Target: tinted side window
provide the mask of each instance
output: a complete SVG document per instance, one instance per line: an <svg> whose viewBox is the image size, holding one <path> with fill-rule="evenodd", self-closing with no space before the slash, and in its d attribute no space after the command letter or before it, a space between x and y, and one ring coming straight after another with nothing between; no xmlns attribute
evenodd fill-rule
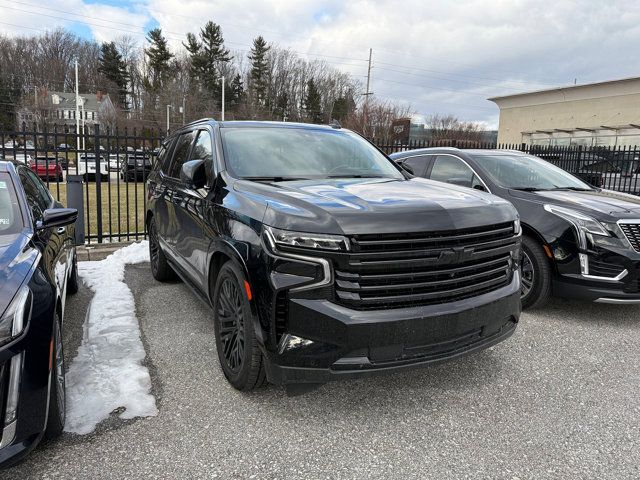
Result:
<svg viewBox="0 0 640 480"><path fill-rule="evenodd" d="M28 204L34 219L37 220L42 220L44 211L49 207L51 203L50 198L46 189L42 190L44 187L39 186L40 181L37 178L30 170L23 168L19 168L19 176L26 194Z"/></svg>
<svg viewBox="0 0 640 480"><path fill-rule="evenodd" d="M172 146L174 145L174 138L167 140L163 142L158 153L155 163L155 168L160 170L164 173L168 175L171 157Z"/></svg>
<svg viewBox="0 0 640 480"><path fill-rule="evenodd" d="M423 155L421 156L411 157L405 160L404 164L411 168L416 176L424 176L425 174L426 168L428 161L432 156L430 155Z"/></svg>
<svg viewBox="0 0 640 480"><path fill-rule="evenodd" d="M182 165L189 160L187 157L189 154L191 146L195 137L195 132L192 131L181 134L177 141L174 150L173 158L168 175L175 178L179 178Z"/></svg>
<svg viewBox="0 0 640 480"><path fill-rule="evenodd" d="M208 130L200 130L192 152L190 160L195 160L197 159L204 160L207 172L213 172L213 144L211 135Z"/></svg>
<svg viewBox="0 0 640 480"><path fill-rule="evenodd" d="M459 158L448 155L438 155L435 160L431 172L430 179L444 182L448 182L453 179L469 181L470 186L482 185L482 183L469 166Z"/></svg>

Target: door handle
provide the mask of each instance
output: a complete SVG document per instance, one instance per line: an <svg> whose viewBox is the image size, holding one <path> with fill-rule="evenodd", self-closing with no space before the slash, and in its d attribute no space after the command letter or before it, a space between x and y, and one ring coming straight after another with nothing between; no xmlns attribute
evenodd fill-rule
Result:
<svg viewBox="0 0 640 480"><path fill-rule="evenodd" d="M60 227L56 230L57 234L64 234L66 231L66 227Z"/></svg>

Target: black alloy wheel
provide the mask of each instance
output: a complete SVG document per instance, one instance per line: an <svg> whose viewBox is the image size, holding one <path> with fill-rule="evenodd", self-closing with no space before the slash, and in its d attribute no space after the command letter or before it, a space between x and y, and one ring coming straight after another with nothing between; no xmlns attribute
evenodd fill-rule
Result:
<svg viewBox="0 0 640 480"><path fill-rule="evenodd" d="M217 353L222 370L229 383L236 389L246 391L262 386L266 380L263 356L258 344L253 326L257 323L252 312L244 275L241 269L231 261L227 261L220 269L213 288L214 316L214 327Z"/></svg>
<svg viewBox="0 0 640 480"><path fill-rule="evenodd" d="M543 306L548 300L551 294L551 264L542 246L536 239L526 235L522 237L521 283L521 300L523 309L531 309Z"/></svg>
<svg viewBox="0 0 640 480"><path fill-rule="evenodd" d="M529 255L523 250L522 258L521 273L522 271L521 286L521 298L524 300L530 293L533 288L534 283L535 279L535 271Z"/></svg>
<svg viewBox="0 0 640 480"><path fill-rule="evenodd" d="M155 279L159 281L167 281L175 278L175 273L168 263L160 245L157 230L155 219L152 216L148 226L150 263L152 274Z"/></svg>
<svg viewBox="0 0 640 480"><path fill-rule="evenodd" d="M230 371L236 374L241 368L244 360L245 340L245 336L244 332L245 326L243 307L237 285L229 278L225 278L221 285L221 291L217 299L217 315L219 324L220 340L225 361Z"/></svg>

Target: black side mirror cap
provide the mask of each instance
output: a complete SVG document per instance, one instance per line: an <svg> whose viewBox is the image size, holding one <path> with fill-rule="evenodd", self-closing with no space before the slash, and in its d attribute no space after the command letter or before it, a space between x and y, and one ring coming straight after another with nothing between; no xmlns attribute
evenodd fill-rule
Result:
<svg viewBox="0 0 640 480"><path fill-rule="evenodd" d="M196 189L196 190L204 187L207 183L206 166L204 160L193 160L183 163L180 173L180 177L181 181L191 188Z"/></svg>
<svg viewBox="0 0 640 480"><path fill-rule="evenodd" d="M40 230L53 227L60 227L69 225L75 223L79 212L75 209L69 208L52 208L44 211L42 220L37 222L36 228Z"/></svg>

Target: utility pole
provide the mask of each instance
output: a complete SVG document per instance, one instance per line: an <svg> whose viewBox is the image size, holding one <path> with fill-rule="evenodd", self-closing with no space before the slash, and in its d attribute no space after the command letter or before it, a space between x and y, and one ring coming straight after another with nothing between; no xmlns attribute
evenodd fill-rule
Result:
<svg viewBox="0 0 640 480"><path fill-rule="evenodd" d="M186 108L186 97L187 96L183 95L182 108L182 120L183 126L186 122L185 123Z"/></svg>
<svg viewBox="0 0 640 480"><path fill-rule="evenodd" d="M166 105L166 130L167 134L169 133L170 129L170 111L171 105Z"/></svg>
<svg viewBox="0 0 640 480"><path fill-rule="evenodd" d="M76 109L76 148L80 149L80 145L79 136L80 130L79 107L79 93L78 70L78 62L76 58L75 63L75 77Z"/></svg>
<svg viewBox="0 0 640 480"><path fill-rule="evenodd" d="M372 48L369 49L368 69L366 87L366 91L364 94L365 98L363 108L363 134L366 138L367 115L369 96L373 93L370 90L370 85L372 62Z"/></svg>
<svg viewBox="0 0 640 480"><path fill-rule="evenodd" d="M221 121L225 121L225 78L223 74L222 79L222 93L221 112Z"/></svg>

